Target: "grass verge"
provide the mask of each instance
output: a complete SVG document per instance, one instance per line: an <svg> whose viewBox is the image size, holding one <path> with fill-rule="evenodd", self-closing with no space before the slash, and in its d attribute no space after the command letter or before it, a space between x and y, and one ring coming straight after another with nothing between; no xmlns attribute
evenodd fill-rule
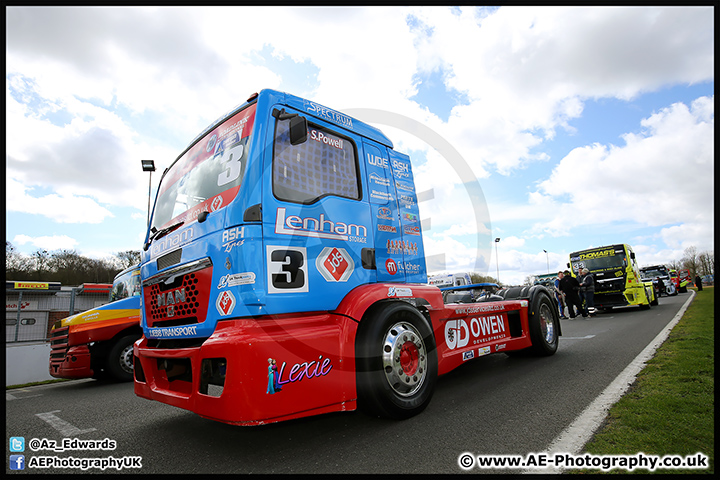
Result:
<svg viewBox="0 0 720 480"><path fill-rule="evenodd" d="M714 287L707 287L697 293L692 303L668 337L638 376L626 395L611 408L606 421L593 438L584 448L584 452L596 455L632 455L640 452L660 457L670 455L693 456L699 452L708 457L708 469L656 469L652 473L681 473L714 474ZM601 470L576 470L568 473L602 473ZM638 468L631 473L648 473L649 469ZM614 469L606 473L629 473L623 469Z"/></svg>

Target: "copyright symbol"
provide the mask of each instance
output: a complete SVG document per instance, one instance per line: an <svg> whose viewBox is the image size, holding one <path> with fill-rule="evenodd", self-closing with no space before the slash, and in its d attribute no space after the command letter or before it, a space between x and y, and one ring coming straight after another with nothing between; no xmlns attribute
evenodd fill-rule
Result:
<svg viewBox="0 0 720 480"><path fill-rule="evenodd" d="M39 440L37 439L33 439L29 442L29 446L31 450L35 451L40 448L41 444Z"/></svg>
<svg viewBox="0 0 720 480"><path fill-rule="evenodd" d="M464 469L467 470L473 467L474 465L474 457L472 454L468 453L464 453L459 456L458 461L459 466Z"/></svg>

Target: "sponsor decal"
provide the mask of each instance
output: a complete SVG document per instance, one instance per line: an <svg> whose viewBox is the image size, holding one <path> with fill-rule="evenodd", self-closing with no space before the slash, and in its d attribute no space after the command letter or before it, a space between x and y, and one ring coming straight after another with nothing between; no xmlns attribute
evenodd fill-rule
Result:
<svg viewBox="0 0 720 480"><path fill-rule="evenodd" d="M371 190L370 196L375 199L382 200L386 202L393 200L393 197L391 193L387 192L382 192L372 189Z"/></svg>
<svg viewBox="0 0 720 480"><path fill-rule="evenodd" d="M392 162L393 170L396 172L405 174L409 174L410 168L409 164L394 159Z"/></svg>
<svg viewBox="0 0 720 480"><path fill-rule="evenodd" d="M42 289L46 290L49 289L49 283L41 282L14 282L14 289Z"/></svg>
<svg viewBox="0 0 720 480"><path fill-rule="evenodd" d="M581 260L599 258L610 256L615 256L615 249L613 248L597 251L592 252L582 253L577 256L573 256L570 261L577 260Z"/></svg>
<svg viewBox="0 0 720 480"><path fill-rule="evenodd" d="M147 336L151 338L183 337L192 336L197 335L197 326L193 325L188 326L184 326L155 328L151 328L147 329Z"/></svg>
<svg viewBox="0 0 720 480"><path fill-rule="evenodd" d="M408 222L417 222L418 218L418 217L416 214L412 213L404 213L402 218Z"/></svg>
<svg viewBox="0 0 720 480"><path fill-rule="evenodd" d="M378 227L378 231L382 232L397 233L397 230L395 226L379 224Z"/></svg>
<svg viewBox="0 0 720 480"><path fill-rule="evenodd" d="M389 297L413 297L412 288L401 287L389 287L387 295Z"/></svg>
<svg viewBox="0 0 720 480"><path fill-rule="evenodd" d="M304 107L306 112L314 114L320 117L350 129L353 128L352 118L348 116L323 106L307 100L304 100Z"/></svg>
<svg viewBox="0 0 720 480"><path fill-rule="evenodd" d="M330 247L325 247L316 260L316 267L325 280L332 282L346 282L350 277L354 270L354 262L346 250L342 248Z"/></svg>
<svg viewBox="0 0 720 480"><path fill-rule="evenodd" d="M220 293L216 302L216 307L218 311L221 316L227 316L231 314L233 310L236 303L235 297L229 290L225 290Z"/></svg>
<svg viewBox="0 0 720 480"><path fill-rule="evenodd" d="M396 263L393 259L388 259L385 264L386 271L391 275L395 275L398 271L398 267Z"/></svg>
<svg viewBox="0 0 720 480"><path fill-rule="evenodd" d="M489 346L485 346L478 349L478 357L487 355L491 353L491 349Z"/></svg>
<svg viewBox="0 0 720 480"><path fill-rule="evenodd" d="M389 164L387 159L373 155L369 153L367 155L368 164L374 166L382 168L389 168Z"/></svg>
<svg viewBox="0 0 720 480"><path fill-rule="evenodd" d="M367 229L365 226L340 222L334 222L326 218L325 213L320 213L319 218L309 217L304 218L294 215L286 216L286 208L277 208L276 216L275 233L279 234L348 241L362 243L366 243L367 239Z"/></svg>
<svg viewBox="0 0 720 480"><path fill-rule="evenodd" d="M402 240L387 240L386 243L387 254L398 254L403 253L409 255L416 255L418 252L418 248L417 243L409 242ZM411 270L415 270L419 272L420 266L416 265L410 264L409 269Z"/></svg>
<svg viewBox="0 0 720 480"><path fill-rule="evenodd" d="M468 350L470 351L463 352L463 361L466 361L474 358L474 351L472 350Z"/></svg>
<svg viewBox="0 0 720 480"><path fill-rule="evenodd" d="M493 340L498 340L507 337L507 331L505 319L503 314L490 315L466 319L450 320L445 323L445 334L446 344L450 350L457 348L461 348L467 345L472 341L472 345L476 345L482 343L486 343Z"/></svg>
<svg viewBox="0 0 720 480"><path fill-rule="evenodd" d="M496 351L504 350L506 348L506 344L498 344L500 345L496 345L495 350Z"/></svg>
<svg viewBox="0 0 720 480"><path fill-rule="evenodd" d="M418 236L421 234L420 231L420 227L418 226L414 226L406 225L402 228L405 234Z"/></svg>
<svg viewBox="0 0 720 480"><path fill-rule="evenodd" d="M213 134L209 140L207 145L206 148L206 152L208 153L212 152L215 147L215 145L217 141L217 134Z"/></svg>
<svg viewBox="0 0 720 480"><path fill-rule="evenodd" d="M286 369L287 365L284 361L281 367L277 368L277 360L272 358L268 359L267 375L268 377L267 389L266 394L274 394L280 392L285 385L302 381L306 379L320 378L329 374L333 367L331 360L320 355L317 359L309 362L295 363L286 375Z"/></svg>
<svg viewBox="0 0 720 480"><path fill-rule="evenodd" d="M255 273L251 272L245 272L243 273L230 274L222 276L218 285L218 289L235 286L250 284L254 284L256 277Z"/></svg>
<svg viewBox="0 0 720 480"><path fill-rule="evenodd" d="M180 232L170 234L158 240L154 240L151 246L151 257L154 257L167 250L185 245L194 239L194 227L190 227Z"/></svg>
<svg viewBox="0 0 720 480"><path fill-rule="evenodd" d="M386 178L381 176L374 172L372 172L369 176L370 182L373 183L386 187L390 187L390 180Z"/></svg>
<svg viewBox="0 0 720 480"><path fill-rule="evenodd" d="M399 195L399 199L402 206L409 208L413 207L418 204L417 203L416 197L413 195L407 195L401 194L403 195Z"/></svg>
<svg viewBox="0 0 720 480"><path fill-rule="evenodd" d="M416 274L420 273L421 269L421 265L419 264L414 263L410 262L400 262L398 269L403 271L408 274Z"/></svg>
<svg viewBox="0 0 720 480"><path fill-rule="evenodd" d="M14 301L6 301L6 310L13 310L17 311L19 306L21 310L32 310L37 309L37 302L23 301L18 305L18 302Z"/></svg>
<svg viewBox="0 0 720 480"><path fill-rule="evenodd" d="M386 207L380 207L378 210L377 214L377 218L379 219L390 220L394 220L392 216L392 213L390 209Z"/></svg>
<svg viewBox="0 0 720 480"><path fill-rule="evenodd" d="M223 204L223 200L222 195L217 195L212 201L210 205L210 210L213 212L217 211L222 205Z"/></svg>
<svg viewBox="0 0 720 480"><path fill-rule="evenodd" d="M222 245L225 253L229 253L234 247L244 245L244 227L236 227L223 231L222 241Z"/></svg>
<svg viewBox="0 0 720 480"><path fill-rule="evenodd" d="M395 182L397 190L402 190L410 192L414 192L415 191L414 186L413 184L399 180L396 180Z"/></svg>

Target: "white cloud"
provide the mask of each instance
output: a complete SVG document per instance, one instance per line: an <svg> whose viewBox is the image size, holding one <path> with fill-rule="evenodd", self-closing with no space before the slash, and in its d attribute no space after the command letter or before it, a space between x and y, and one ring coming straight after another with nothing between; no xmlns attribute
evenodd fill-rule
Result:
<svg viewBox="0 0 720 480"><path fill-rule="evenodd" d="M22 235L16 235L13 239L13 243L20 245L31 244L35 247L49 251L61 250L73 250L79 243L78 241L65 235L32 237L20 234Z"/></svg>
<svg viewBox="0 0 720 480"><path fill-rule="evenodd" d="M50 194L39 197L33 197L27 193L28 188L12 178L7 178L6 183L7 188L6 197L7 202L6 207L7 211L18 212L45 216L59 223L100 223L109 217L114 217L111 212L90 198L71 195Z"/></svg>
<svg viewBox="0 0 720 480"><path fill-rule="evenodd" d="M561 205L555 218L548 222L535 225L533 230L559 235L566 231L570 218L573 226L629 221L640 225L659 226L679 223L712 225L714 217L714 120L712 99L700 98L689 107L681 103L674 104L641 122L646 131L641 134L625 134L625 146L602 145L598 144L574 149L554 168L549 178L539 184L538 190L532 194L534 200L542 203L557 202Z"/></svg>

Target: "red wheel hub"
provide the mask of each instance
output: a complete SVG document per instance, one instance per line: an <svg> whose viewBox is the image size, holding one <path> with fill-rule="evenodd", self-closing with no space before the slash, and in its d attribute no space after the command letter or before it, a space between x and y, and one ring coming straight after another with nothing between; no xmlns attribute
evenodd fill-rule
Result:
<svg viewBox="0 0 720 480"><path fill-rule="evenodd" d="M400 364L403 371L406 375L411 376L417 372L419 363L419 353L415 344L407 340L402 346L400 354Z"/></svg>

